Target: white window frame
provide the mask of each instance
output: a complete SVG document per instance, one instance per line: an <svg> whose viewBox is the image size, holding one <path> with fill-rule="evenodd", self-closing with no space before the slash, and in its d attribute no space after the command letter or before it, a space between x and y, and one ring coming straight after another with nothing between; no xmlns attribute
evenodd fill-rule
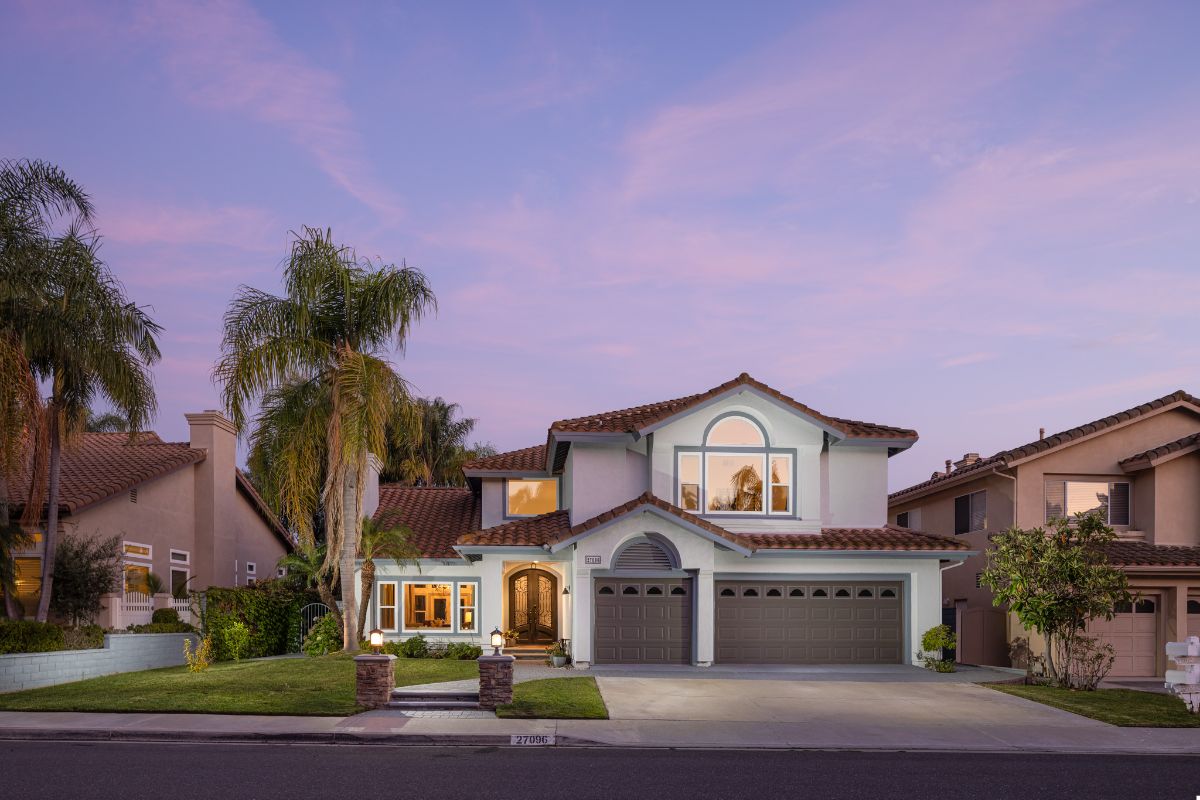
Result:
<svg viewBox="0 0 1200 800"><path fill-rule="evenodd" d="M148 544L137 542L122 540L122 549L123 559L130 559L149 562L153 562L153 546ZM125 550L127 546L143 547L149 550L147 554L130 553Z"/></svg>
<svg viewBox="0 0 1200 800"><path fill-rule="evenodd" d="M456 633L479 633L479 584L473 581L460 581L455 583L454 594L456 600L454 624ZM462 605L461 587L467 585L473 586L471 605L467 606ZM470 628L461 627L462 612L468 608L471 610L474 623Z"/></svg>
<svg viewBox="0 0 1200 800"><path fill-rule="evenodd" d="M434 577L421 579L406 579L395 581L397 585L397 621L398 631L403 634L453 635L457 634L478 633L478 628L480 597L480 581L476 579L441 579ZM451 586L450 598L451 602L450 607L451 626L444 628L406 628L407 615L406 610L407 595L406 588L409 585L426 585L428 584L442 584ZM475 584L475 613L476 625L474 630L459 629L459 605L458 585L467 583Z"/></svg>
<svg viewBox="0 0 1200 800"><path fill-rule="evenodd" d="M763 477L766 485L765 499L766 511L768 515L781 516L793 516L794 493L792 485L794 474L794 461L791 453L772 453L767 451L767 470ZM771 481L770 462L775 459L783 459L787 462L786 476L787 484L775 483ZM773 494L772 489L779 486L786 486L788 493L788 501L787 508L783 511L776 511L771 508Z"/></svg>
<svg viewBox="0 0 1200 800"><path fill-rule="evenodd" d="M171 549L169 552L169 562L174 565L190 565L190 552L176 549ZM183 555L183 559L177 559L174 557L178 554Z"/></svg>
<svg viewBox="0 0 1200 800"><path fill-rule="evenodd" d="M1073 483L1082 484L1107 484L1110 488L1109 501L1107 507L1107 516L1104 522L1111 527L1116 527L1124 529L1132 527L1133 513L1133 502L1132 481L1125 479L1114 478L1110 479L1098 478L1046 478L1043 482L1043 511L1045 523L1049 523L1054 518L1049 515L1046 485L1052 483L1063 483L1064 519L1073 520L1074 516L1067 507L1069 495L1069 485ZM1127 518L1126 522L1118 524L1112 522L1112 504L1111 487L1115 484L1123 484L1127 486L1126 492L1127 504Z"/></svg>
<svg viewBox="0 0 1200 800"><path fill-rule="evenodd" d="M976 495L982 495L984 507L983 512L983 527L979 528L970 528L970 522L971 517L970 500L968 500L968 530L962 531L957 530L957 521L955 518L954 531L954 536L965 535L988 530L988 493L986 489L979 489L955 496L953 501L954 503L953 514L957 516L956 508L958 500L964 497L972 497Z"/></svg>
<svg viewBox="0 0 1200 800"><path fill-rule="evenodd" d="M698 515L704 513L704 452L698 451L682 451L677 454L676 465L676 492L679 508ZM687 509L683 500L683 486L681 462L685 458L695 458L697 462L697 499L698 509Z"/></svg>
<svg viewBox="0 0 1200 800"><path fill-rule="evenodd" d="M168 574L169 576L167 590L170 595L174 597L174 589L173 572L183 572L185 576L184 586L186 587L191 577L191 573L190 568L171 565L168 570Z"/></svg>
<svg viewBox="0 0 1200 800"><path fill-rule="evenodd" d="M399 581L377 581L375 592L375 619L376 627L385 631L397 632L401 630L402 622L401 611L402 613L403 593ZM384 585L393 586L393 604L385 606L381 601L382 589ZM384 608L392 608L394 625L390 627L385 627L382 622L382 612Z"/></svg>
<svg viewBox="0 0 1200 800"><path fill-rule="evenodd" d="M257 575L256 568L256 563L247 561L245 566L247 575Z"/></svg>

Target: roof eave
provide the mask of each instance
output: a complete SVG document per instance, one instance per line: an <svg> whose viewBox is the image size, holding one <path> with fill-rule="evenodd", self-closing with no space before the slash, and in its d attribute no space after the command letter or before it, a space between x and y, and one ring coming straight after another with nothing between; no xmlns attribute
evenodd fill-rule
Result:
<svg viewBox="0 0 1200 800"><path fill-rule="evenodd" d="M744 556L750 556L753 550L734 541L717 535L678 516L665 511L650 503L644 503L586 530L571 534L567 539L550 544L549 549L551 553L556 553L577 542L611 526L616 523L642 513L650 513L679 526L712 542L723 546Z"/></svg>
<svg viewBox="0 0 1200 800"><path fill-rule="evenodd" d="M743 383L731 387L720 393L639 428L636 432L642 435L651 433L675 421L681 417L691 414L736 395L749 392L796 416L802 417L826 433L839 440L847 438L847 434L826 422L751 385Z"/></svg>
<svg viewBox="0 0 1200 800"><path fill-rule="evenodd" d="M889 507L912 501L947 489L962 485L976 479L992 475L1010 476L1005 475L1004 470L1009 468L1009 464L1002 462L990 469L982 469L957 476L953 475L932 485L914 491L910 494L906 489L889 495L888 500Z"/></svg>
<svg viewBox="0 0 1200 800"><path fill-rule="evenodd" d="M867 557L876 558L881 557L904 558L936 558L940 560L954 560L963 561L980 552L973 550L931 550L843 549L839 550L827 549L800 549L765 548L755 550L753 555L771 557L797 555L824 557Z"/></svg>

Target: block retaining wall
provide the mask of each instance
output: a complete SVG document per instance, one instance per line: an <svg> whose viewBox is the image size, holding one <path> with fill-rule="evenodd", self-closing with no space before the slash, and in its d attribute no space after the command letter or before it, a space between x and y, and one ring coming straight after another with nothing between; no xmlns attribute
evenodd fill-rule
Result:
<svg viewBox="0 0 1200 800"><path fill-rule="evenodd" d="M0 654L0 693L48 686L112 674L137 671L184 664L183 641L190 637L194 648L198 642L198 635L189 633L170 633L166 634L105 634L103 648L40 653Z"/></svg>

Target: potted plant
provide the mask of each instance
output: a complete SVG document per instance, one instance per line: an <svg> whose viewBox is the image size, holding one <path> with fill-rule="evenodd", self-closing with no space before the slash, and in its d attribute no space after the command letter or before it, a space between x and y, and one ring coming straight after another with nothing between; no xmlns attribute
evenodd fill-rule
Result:
<svg viewBox="0 0 1200 800"><path fill-rule="evenodd" d="M561 642L557 642L547 648L546 652L549 657L551 662L554 667L562 667L566 665L568 658L567 653Z"/></svg>
<svg viewBox="0 0 1200 800"><path fill-rule="evenodd" d="M518 643L518 631L510 629L505 631L504 630L505 647L515 647Z"/></svg>

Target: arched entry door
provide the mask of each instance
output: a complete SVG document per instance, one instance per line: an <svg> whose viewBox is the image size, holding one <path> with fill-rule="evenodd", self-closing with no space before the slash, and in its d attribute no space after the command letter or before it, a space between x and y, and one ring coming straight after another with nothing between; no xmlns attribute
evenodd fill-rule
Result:
<svg viewBox="0 0 1200 800"><path fill-rule="evenodd" d="M522 644L552 643L558 639L557 577L548 571L530 567L515 573L509 579L509 604L510 628L517 632L517 641Z"/></svg>

